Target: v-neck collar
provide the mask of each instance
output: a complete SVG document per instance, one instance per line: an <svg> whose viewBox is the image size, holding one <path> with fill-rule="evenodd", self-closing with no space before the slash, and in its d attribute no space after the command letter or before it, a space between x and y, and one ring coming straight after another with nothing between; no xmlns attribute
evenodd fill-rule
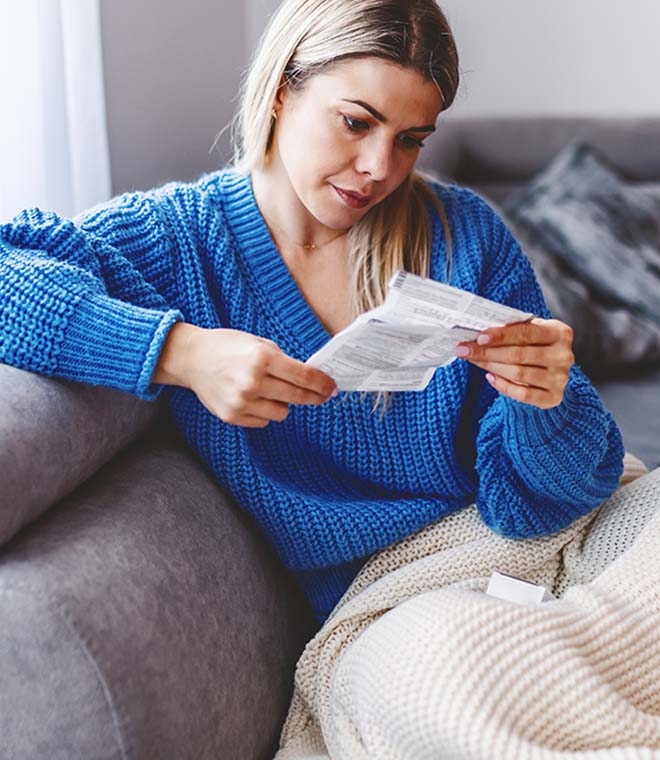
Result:
<svg viewBox="0 0 660 760"><path fill-rule="evenodd" d="M297 284L277 248L255 199L250 175L231 168L225 172L223 178L223 193L225 213L241 254L259 287L267 296L273 307L276 317L287 326L290 335L300 343L310 356L332 338L311 308Z"/></svg>

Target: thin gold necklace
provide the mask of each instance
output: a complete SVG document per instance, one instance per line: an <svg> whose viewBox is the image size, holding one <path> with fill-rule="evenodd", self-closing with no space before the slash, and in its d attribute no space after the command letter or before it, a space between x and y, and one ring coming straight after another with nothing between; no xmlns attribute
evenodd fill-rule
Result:
<svg viewBox="0 0 660 760"><path fill-rule="evenodd" d="M275 223L271 222L271 225L277 229L290 243L293 243L307 251L316 250L321 248L336 240L341 236L347 234L347 230L343 230L328 240L321 243L304 244L293 240Z"/></svg>

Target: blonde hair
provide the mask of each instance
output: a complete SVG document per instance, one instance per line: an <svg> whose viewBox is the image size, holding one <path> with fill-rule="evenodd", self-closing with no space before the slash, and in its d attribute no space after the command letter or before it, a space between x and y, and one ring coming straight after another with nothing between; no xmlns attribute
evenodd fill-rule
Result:
<svg viewBox="0 0 660 760"><path fill-rule="evenodd" d="M300 90L312 76L346 59L365 56L378 57L418 71L426 80L436 82L443 100L443 112L453 103L459 80L458 57L453 37L445 16L434 0L284 0L270 21L261 39L241 87L240 105L233 128L234 166L245 173L263 166L272 143L275 125L272 111L282 80L293 90ZM445 230L447 257L447 282L451 280L451 235L442 203L421 171L414 169L400 186L352 227L347 236L352 276L353 317L384 302L390 277L399 269L428 277L432 248L432 225L428 205L437 209ZM383 414L389 404L390 393L377 392L374 408L383 401Z"/></svg>

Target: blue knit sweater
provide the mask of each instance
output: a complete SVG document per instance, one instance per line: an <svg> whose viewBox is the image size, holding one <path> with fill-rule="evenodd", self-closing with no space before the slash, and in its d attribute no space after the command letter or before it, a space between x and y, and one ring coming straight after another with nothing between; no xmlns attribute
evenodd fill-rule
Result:
<svg viewBox="0 0 660 760"><path fill-rule="evenodd" d="M298 288L276 248L256 204L249 177L232 169L205 175L193 184L171 183L150 191L125 194L69 220L38 209L27 210L0 228L0 360L31 371L120 389L149 400L164 392L175 423L218 480L256 520L305 591L319 620L326 618L368 555L475 501L486 525L504 536L524 537L555 533L602 502L615 488L622 469L623 446L619 431L591 384L575 364L561 405L545 411L498 394L484 379L485 373L462 359L438 370L424 392L396 392L384 418L371 413L373 398L345 392L319 406L291 406L287 419L261 429L232 426L213 416L189 390L150 383L167 332L178 319L206 328L233 328L271 339L287 354L303 362L330 338ZM452 285L541 316L549 316L530 265L505 224L479 196L455 185L434 185L446 209L453 237ZM445 270L445 237L440 219L434 216L434 241L430 277L443 281Z"/></svg>

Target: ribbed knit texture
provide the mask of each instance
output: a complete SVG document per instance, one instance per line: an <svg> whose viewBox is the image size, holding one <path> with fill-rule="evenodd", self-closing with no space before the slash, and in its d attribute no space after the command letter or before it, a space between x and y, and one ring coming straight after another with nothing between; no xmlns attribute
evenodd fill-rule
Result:
<svg viewBox="0 0 660 760"><path fill-rule="evenodd" d="M484 379L484 372L460 359L437 371L424 392L395 393L386 417L371 413L373 399L344 392L320 406L291 406L287 419L261 429L236 427L214 417L190 391L173 386L164 389L173 419L218 480L254 518L307 593L319 620L324 620L369 554L475 501L486 525L505 536L520 537L554 533L589 511L612 493L622 469L623 446L617 427L579 367L573 367L562 405L546 411L500 396ZM0 228L0 360L35 372L119 388L142 398L154 399L164 388L150 381L169 328L178 319L207 328L233 328L271 339L289 356L304 361L331 337L310 308L276 248L255 201L249 176L229 170L207 174L192 184L172 183L148 192L124 194L69 221L38 209L27 210ZM504 224L482 198L460 187L436 185L453 232L453 285L541 316L549 316L529 263ZM442 281L445 270L445 241L441 221L435 216L431 276Z"/></svg>

